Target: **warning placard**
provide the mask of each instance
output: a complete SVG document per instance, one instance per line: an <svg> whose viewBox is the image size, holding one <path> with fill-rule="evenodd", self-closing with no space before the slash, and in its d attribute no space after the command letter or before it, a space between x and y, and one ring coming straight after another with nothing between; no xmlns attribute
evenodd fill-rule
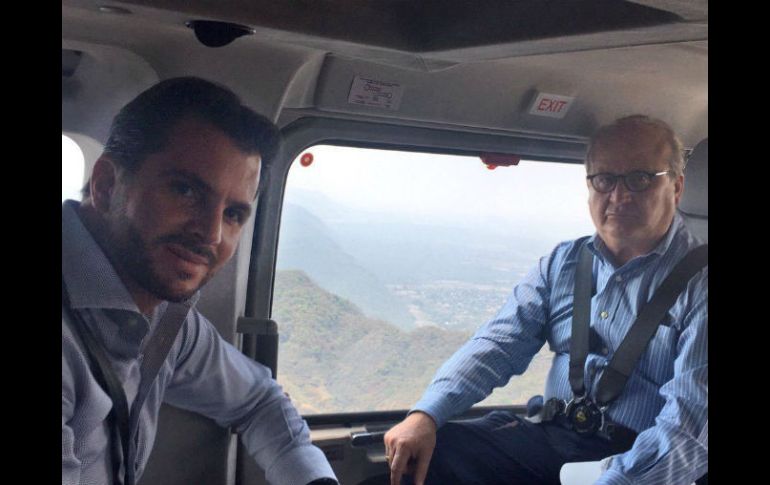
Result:
<svg viewBox="0 0 770 485"><path fill-rule="evenodd" d="M403 92L403 88L400 84L392 82L388 82L356 76L353 80L349 94L348 102L353 104L397 110L399 108Z"/></svg>
<svg viewBox="0 0 770 485"><path fill-rule="evenodd" d="M530 109L529 113L533 115L543 116L557 118L563 118L572 104L575 98L573 97L554 94L543 93L539 93L535 99Z"/></svg>

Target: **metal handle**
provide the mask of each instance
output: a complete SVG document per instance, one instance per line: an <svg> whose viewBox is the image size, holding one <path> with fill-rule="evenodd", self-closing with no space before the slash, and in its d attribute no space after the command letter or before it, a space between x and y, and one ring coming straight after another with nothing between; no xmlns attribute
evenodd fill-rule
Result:
<svg viewBox="0 0 770 485"><path fill-rule="evenodd" d="M367 432L351 433L351 446L356 447L364 447L372 445L382 444L385 433L386 434L385 430L380 432Z"/></svg>

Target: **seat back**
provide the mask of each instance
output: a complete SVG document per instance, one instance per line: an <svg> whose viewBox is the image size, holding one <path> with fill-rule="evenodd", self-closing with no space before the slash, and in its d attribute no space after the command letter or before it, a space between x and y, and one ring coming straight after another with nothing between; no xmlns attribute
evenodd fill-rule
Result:
<svg viewBox="0 0 770 485"><path fill-rule="evenodd" d="M708 137L697 144L688 159L685 170L685 189L678 208L690 230L701 240L708 243Z"/></svg>

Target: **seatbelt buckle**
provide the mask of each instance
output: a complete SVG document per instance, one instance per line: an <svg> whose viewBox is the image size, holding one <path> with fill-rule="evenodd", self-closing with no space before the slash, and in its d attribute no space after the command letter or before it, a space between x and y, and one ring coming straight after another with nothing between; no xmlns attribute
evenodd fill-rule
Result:
<svg viewBox="0 0 770 485"><path fill-rule="evenodd" d="M567 422L576 433L583 435L595 434L605 426L605 414L606 406L600 407L589 398L584 395L576 396L567 404L565 412L567 418Z"/></svg>

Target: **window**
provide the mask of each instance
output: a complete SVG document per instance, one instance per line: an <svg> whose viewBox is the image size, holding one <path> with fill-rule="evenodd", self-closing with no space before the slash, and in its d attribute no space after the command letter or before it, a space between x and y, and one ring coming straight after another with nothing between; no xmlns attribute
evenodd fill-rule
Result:
<svg viewBox="0 0 770 485"><path fill-rule="evenodd" d="M79 200L81 199L80 191L84 182L85 162L83 152L77 143L69 137L63 134L62 137L62 202L68 199Z"/></svg>
<svg viewBox="0 0 770 485"><path fill-rule="evenodd" d="M407 409L417 401L440 365L503 306L513 287L532 266L559 242L594 232L587 208L587 192L582 165L521 161L518 166L488 169L478 158L334 146L315 146L301 154L289 171L282 218L272 316L279 323L280 339L278 379L303 414ZM521 404L534 394L542 394L551 357L546 344L524 376L514 377L506 387L496 391L482 404ZM297 163L305 154L312 154L312 164Z"/></svg>

